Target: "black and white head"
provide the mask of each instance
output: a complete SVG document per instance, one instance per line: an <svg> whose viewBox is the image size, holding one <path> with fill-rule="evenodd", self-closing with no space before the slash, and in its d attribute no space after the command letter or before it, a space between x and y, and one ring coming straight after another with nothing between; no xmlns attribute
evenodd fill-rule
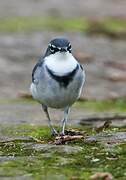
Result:
<svg viewBox="0 0 126 180"><path fill-rule="evenodd" d="M52 40L51 40L49 44L47 49L46 56L50 55L51 54L56 54L57 52L60 53L71 53L72 49L70 42L66 39L62 38L57 38Z"/></svg>
<svg viewBox="0 0 126 180"><path fill-rule="evenodd" d="M73 71L77 66L77 62L75 58L74 57L71 52L72 50L70 42L66 39L62 38L57 38L52 40L51 40L49 44L46 52L44 57L45 59L44 63L45 61L46 66L49 69L56 75L61 76L68 73Z"/></svg>

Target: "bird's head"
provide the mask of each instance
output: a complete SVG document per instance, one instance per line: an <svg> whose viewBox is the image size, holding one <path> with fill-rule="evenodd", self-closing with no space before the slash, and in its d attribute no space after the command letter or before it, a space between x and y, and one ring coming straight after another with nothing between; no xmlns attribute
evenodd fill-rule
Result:
<svg viewBox="0 0 126 180"><path fill-rule="evenodd" d="M57 75L63 76L62 75L66 74L76 68L77 64L77 62L75 58L73 56L71 52L72 50L70 42L66 39L62 38L58 38L51 40L49 44L46 52L44 57L45 59L45 63L47 67Z"/></svg>
<svg viewBox="0 0 126 180"><path fill-rule="evenodd" d="M58 52L59 53L63 53L63 54L67 52L67 53L71 53L72 49L70 42L66 39L62 38L57 38L52 40L51 40L48 47L48 50L50 54L54 54Z"/></svg>

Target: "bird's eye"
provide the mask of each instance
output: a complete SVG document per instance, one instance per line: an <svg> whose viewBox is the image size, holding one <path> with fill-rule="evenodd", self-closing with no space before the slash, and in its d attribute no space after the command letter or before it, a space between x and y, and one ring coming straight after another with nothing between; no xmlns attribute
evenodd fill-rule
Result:
<svg viewBox="0 0 126 180"><path fill-rule="evenodd" d="M69 45L67 48L67 49L70 53L72 50L72 48L70 44Z"/></svg>
<svg viewBox="0 0 126 180"><path fill-rule="evenodd" d="M53 52L55 51L55 47L51 45L50 47L50 51Z"/></svg>
<svg viewBox="0 0 126 180"><path fill-rule="evenodd" d="M54 54L56 52L60 51L60 48L57 47L53 45L49 45L50 51Z"/></svg>

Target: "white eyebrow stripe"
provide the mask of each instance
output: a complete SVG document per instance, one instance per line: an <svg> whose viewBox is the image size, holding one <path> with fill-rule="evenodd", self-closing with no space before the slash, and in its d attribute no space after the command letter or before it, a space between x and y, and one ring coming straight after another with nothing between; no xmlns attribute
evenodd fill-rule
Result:
<svg viewBox="0 0 126 180"><path fill-rule="evenodd" d="M56 46L50 43L49 44L50 47L56 48Z"/></svg>
<svg viewBox="0 0 126 180"><path fill-rule="evenodd" d="M56 46L51 44L52 47L55 48L56 48Z"/></svg>

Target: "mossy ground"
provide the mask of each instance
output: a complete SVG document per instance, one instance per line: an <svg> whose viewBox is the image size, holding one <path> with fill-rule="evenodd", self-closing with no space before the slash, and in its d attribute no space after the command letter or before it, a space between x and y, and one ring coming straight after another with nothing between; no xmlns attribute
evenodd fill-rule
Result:
<svg viewBox="0 0 126 180"><path fill-rule="evenodd" d="M78 152L73 152L69 153L57 151L57 145L54 150L50 151L44 151L37 149L32 148L32 145L38 144L41 142L36 142L36 139L40 139L42 144L51 144L54 139L50 134L50 129L46 126L24 125L17 125L13 126L9 125L7 126L3 125L0 129L0 137L6 137L4 143L2 140L0 143L0 178L9 177L13 179L17 177L21 178L32 179L56 179L54 180L63 179L82 179L89 180L91 175L97 172L108 172L112 174L115 179L122 180L126 178L126 163L125 159L126 153L126 145L124 142L120 143L114 143L108 144L100 142L101 143L91 142L86 142L82 140L73 142L66 144L69 146L76 147L80 147L83 149ZM82 131L86 132L86 136L90 135L94 135L97 133L91 128L77 126L72 128ZM123 131L123 133L126 129L125 127L121 128L111 128L104 132L106 134L112 132L117 133L115 132ZM27 138L34 138L31 141ZM11 137L11 140L8 139ZM24 137L24 139L21 138Z"/></svg>

